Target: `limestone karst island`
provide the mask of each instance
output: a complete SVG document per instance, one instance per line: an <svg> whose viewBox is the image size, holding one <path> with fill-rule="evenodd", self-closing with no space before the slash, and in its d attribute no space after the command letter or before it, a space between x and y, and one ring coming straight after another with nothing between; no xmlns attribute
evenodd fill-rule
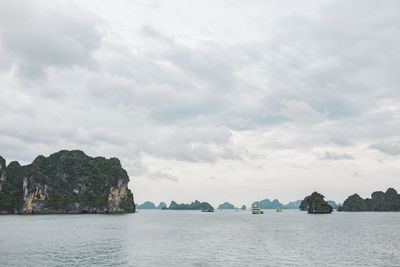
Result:
<svg viewBox="0 0 400 267"><path fill-rule="evenodd" d="M46 157L40 155L30 164L22 166L17 161L12 161L7 165L5 159L0 156L0 214L35 214L120 213L132 213L136 210L132 192L128 189L129 178L127 173L122 167L120 162L117 158L91 157L79 150L63 150ZM358 194L350 195L340 207L333 201L325 201L324 196L317 192L305 197L303 201L299 200L284 205L276 199L272 201L268 199L254 202L251 207L257 206L262 209L273 209L280 208L287 209L298 208L309 213L325 214L330 213L335 209L339 211L400 211L400 196L394 188L388 188L386 192L378 191L372 193L370 198L363 199ZM156 207L151 201L138 205L138 209L201 210L215 210L208 202L200 202L196 200L190 204L178 204L174 201L168 206L163 201ZM218 209L236 209L232 204L226 202L218 206Z"/></svg>
<svg viewBox="0 0 400 267"><path fill-rule="evenodd" d="M134 196L128 187L129 178L126 171L122 167L118 158L90 157L83 152L78 150L69 151L63 150L46 157L39 155L30 165L21 166L16 160L6 165L5 159L0 156L0 214L36 214L69 213L73 214L80 213L130 213L135 212Z"/></svg>

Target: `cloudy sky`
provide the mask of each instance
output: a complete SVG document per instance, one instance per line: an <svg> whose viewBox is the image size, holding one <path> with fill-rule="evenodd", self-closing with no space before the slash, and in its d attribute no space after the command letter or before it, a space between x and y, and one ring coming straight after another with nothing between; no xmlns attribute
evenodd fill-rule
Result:
<svg viewBox="0 0 400 267"><path fill-rule="evenodd" d="M374 190L385 190L390 186L400 190L400 1L323 1L241 0L203 1L170 0L116 1L85 0L81 1L0 1L0 154L9 161L15 160L28 164L39 154L47 155L62 149L80 149L92 156L118 157L129 174L136 201L189 202L196 199L216 205L225 201L240 205L267 198L277 198L283 202L301 199L316 189L330 199L342 201L355 191L365 198Z"/></svg>

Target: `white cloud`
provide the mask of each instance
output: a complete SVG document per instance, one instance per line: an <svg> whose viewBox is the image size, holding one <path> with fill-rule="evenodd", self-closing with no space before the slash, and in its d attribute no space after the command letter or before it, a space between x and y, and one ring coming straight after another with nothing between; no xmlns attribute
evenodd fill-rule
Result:
<svg viewBox="0 0 400 267"><path fill-rule="evenodd" d="M283 101L282 105L283 105L281 112L281 115L291 120L295 123L302 123L302 124L310 122L321 122L325 120L327 118L324 115L310 107L307 103L302 102L302 101L291 100L289 101Z"/></svg>
<svg viewBox="0 0 400 267"><path fill-rule="evenodd" d="M159 179L164 179L169 180L174 182L178 182L178 178L170 174L164 172L158 171L159 172L151 173L149 174L149 178L152 179L158 180Z"/></svg>
<svg viewBox="0 0 400 267"><path fill-rule="evenodd" d="M351 160L355 159L351 154L347 153L339 153L327 151L321 158L323 160Z"/></svg>
<svg viewBox="0 0 400 267"><path fill-rule="evenodd" d="M380 143L376 143L369 146L372 149L374 149L386 154L391 155L399 155L400 153L400 142L392 143L382 142L378 142Z"/></svg>
<svg viewBox="0 0 400 267"><path fill-rule="evenodd" d="M35 79L37 75L42 76L48 67L54 67L65 68L63 67L82 66L93 67L95 64L90 54L101 45L101 34L96 28L97 21L95 16L86 11L79 8L72 2L62 2L38 1L34 3L27 1L10 2L2 1L1 5L4 7L0 10L1 42L4 53L10 54L11 64L16 66L18 72L25 76Z"/></svg>

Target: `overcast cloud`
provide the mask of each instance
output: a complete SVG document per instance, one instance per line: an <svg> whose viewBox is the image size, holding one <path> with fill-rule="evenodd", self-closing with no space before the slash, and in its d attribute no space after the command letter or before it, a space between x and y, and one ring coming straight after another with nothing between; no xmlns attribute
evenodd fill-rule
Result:
<svg viewBox="0 0 400 267"><path fill-rule="evenodd" d="M101 1L95 0L73 1L0 1L0 153L8 162L15 160L29 164L37 154L48 155L61 149L80 149L93 156L118 157L131 177L131 186L137 201L189 202L197 199L217 204L227 201L239 205L266 198L287 202L302 198L313 190L321 191L327 198L342 201L349 195L356 192L367 197L373 190L384 190L390 186L400 189L400 89L400 28L400 1L250 1L225 0L221 1Z"/></svg>

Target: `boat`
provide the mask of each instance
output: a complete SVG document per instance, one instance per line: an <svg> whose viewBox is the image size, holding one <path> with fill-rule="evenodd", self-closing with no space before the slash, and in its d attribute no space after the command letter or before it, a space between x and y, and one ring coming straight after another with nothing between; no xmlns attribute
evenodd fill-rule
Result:
<svg viewBox="0 0 400 267"><path fill-rule="evenodd" d="M278 212L282 212L282 208L280 207L279 207L275 210Z"/></svg>
<svg viewBox="0 0 400 267"><path fill-rule="evenodd" d="M254 206L252 209L252 214L263 214L263 210L262 212L261 210L258 206Z"/></svg>
<svg viewBox="0 0 400 267"><path fill-rule="evenodd" d="M214 212L214 210L212 209L204 209L206 210L201 210L201 212Z"/></svg>

